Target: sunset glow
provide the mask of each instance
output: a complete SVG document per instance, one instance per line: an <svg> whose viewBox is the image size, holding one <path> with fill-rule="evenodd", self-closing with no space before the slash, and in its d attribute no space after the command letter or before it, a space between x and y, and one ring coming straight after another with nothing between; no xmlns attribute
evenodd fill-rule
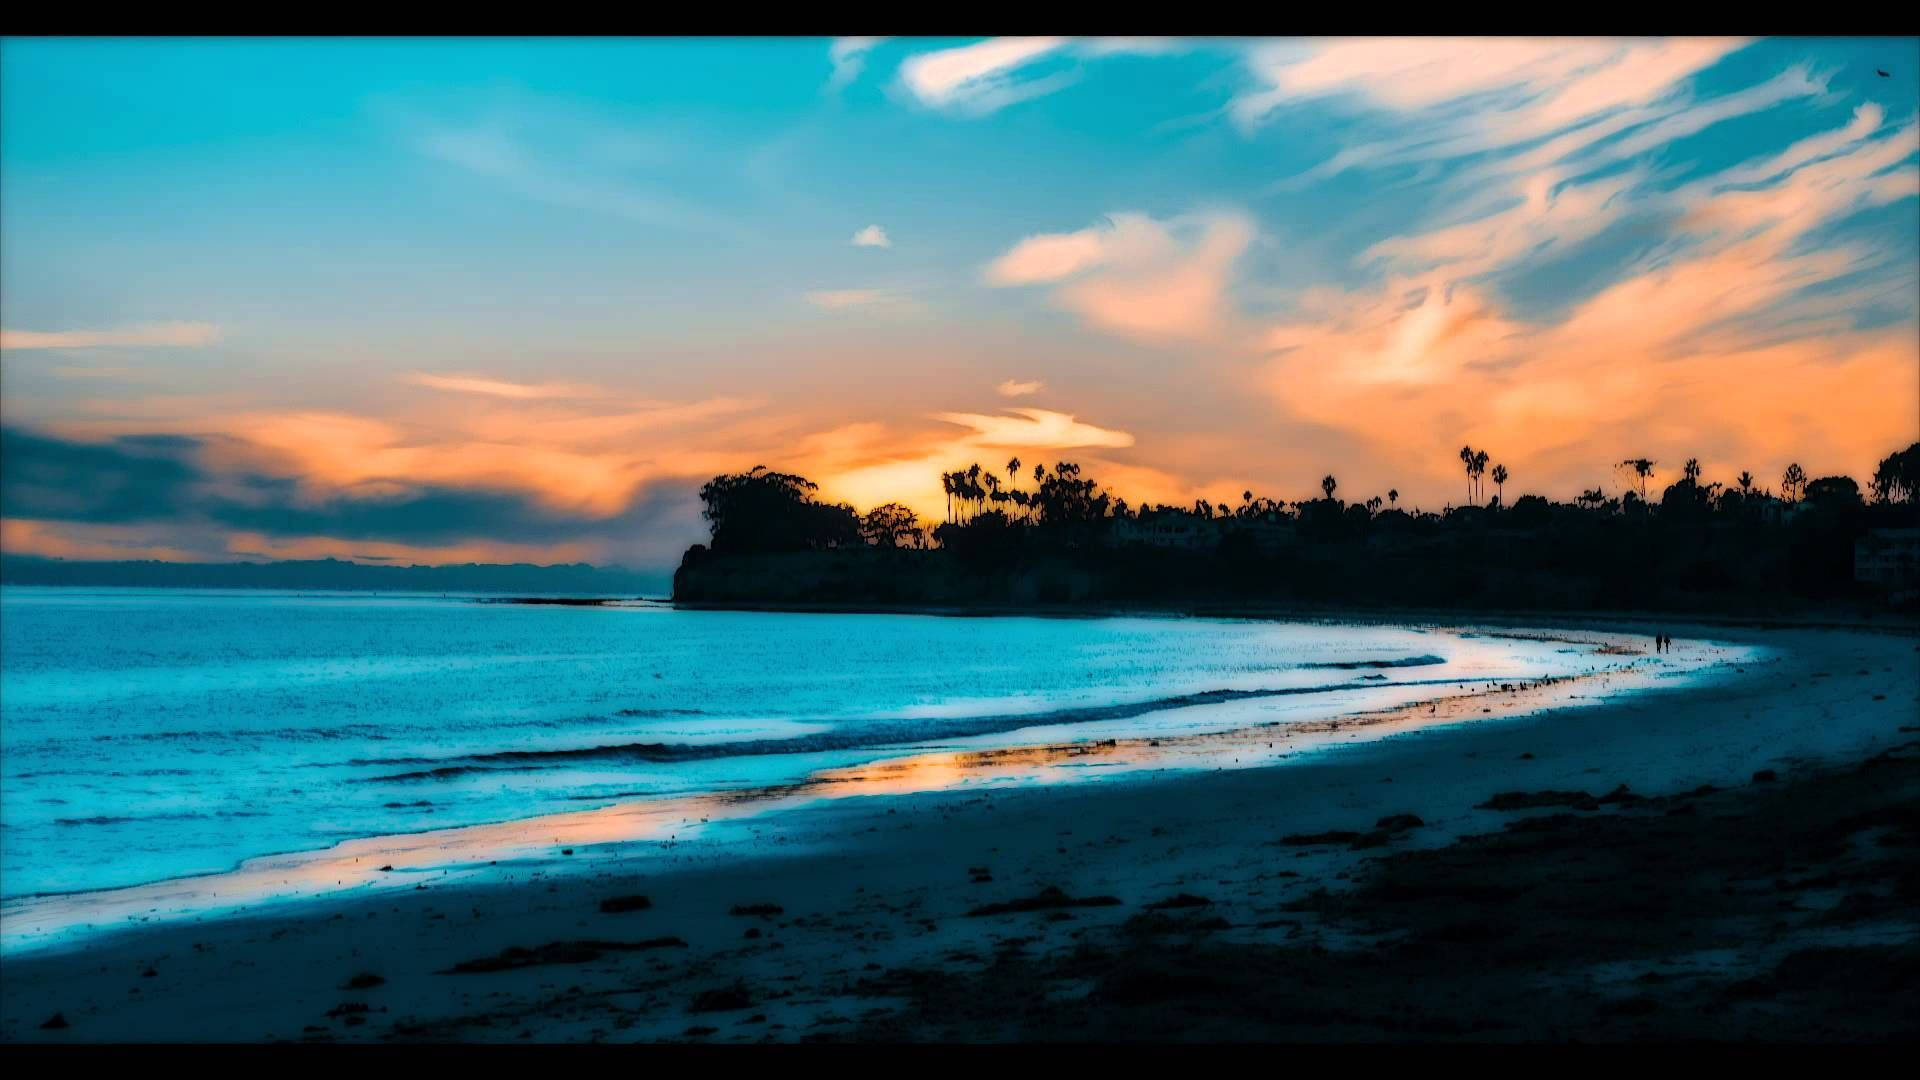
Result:
<svg viewBox="0 0 1920 1080"><path fill-rule="evenodd" d="M1621 459L1698 460L1711 481L1747 470L1771 487L1787 465L1859 478L1920 434L1920 58L1913 40L1027 39L7 41L0 57L0 330L7 468L0 535L7 552L81 558L598 562L666 572L706 530L695 491L714 474L762 465L804 475L861 510L893 500L940 519L943 470L1069 460L1133 503L1315 497L1323 473L1358 500L1396 488L1402 504L1437 509L1463 495L1458 446L1488 447L1522 492L1622 491Z"/></svg>

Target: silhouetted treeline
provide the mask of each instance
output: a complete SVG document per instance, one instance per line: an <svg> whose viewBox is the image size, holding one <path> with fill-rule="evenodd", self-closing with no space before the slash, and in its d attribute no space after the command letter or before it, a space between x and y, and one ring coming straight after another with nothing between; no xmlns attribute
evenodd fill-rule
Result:
<svg viewBox="0 0 1920 1080"><path fill-rule="evenodd" d="M804 478L762 471L717 478L703 490L714 543L690 548L675 578L675 599L690 602L940 605L1057 604L1180 606L1245 602L1506 609L1639 609L1765 613L1840 606L1874 610L1913 604L1911 553L1920 517L1920 442L1883 460L1865 492L1848 476L1809 478L1796 464L1783 472L1778 495L1745 472L1731 482L1708 481L1691 459L1655 499L1642 494L1660 478L1659 463L1642 458L1621 462L1629 488L1617 498L1594 488L1563 504L1533 494L1502 501L1510 473L1484 450L1461 449L1470 495L1483 497L1482 475L1490 477L1498 493L1482 502L1435 512L1402 509L1397 491L1355 502L1342 501L1335 476L1321 478L1321 497L1288 503L1243 492L1238 502L1198 500L1192 507L1131 506L1066 462L1025 472L1017 458L1002 473L977 466L944 475L948 519L927 529L904 507L891 503L862 517L850 506L821 504ZM1893 576L1870 580L1855 571L1856 544L1899 545Z"/></svg>
<svg viewBox="0 0 1920 1080"><path fill-rule="evenodd" d="M149 561L75 561L17 555L0 556L0 583L15 585L55 585L113 587L339 590L371 590L401 592L499 592L537 594L637 595L658 590L664 584L658 576L586 564L540 566L531 564L373 565L330 559L268 562L200 563Z"/></svg>

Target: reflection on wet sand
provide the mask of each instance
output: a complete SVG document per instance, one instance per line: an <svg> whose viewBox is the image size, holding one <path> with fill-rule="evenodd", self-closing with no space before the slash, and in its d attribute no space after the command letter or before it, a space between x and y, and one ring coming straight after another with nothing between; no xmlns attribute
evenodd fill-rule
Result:
<svg viewBox="0 0 1920 1080"><path fill-rule="evenodd" d="M943 749L815 772L800 782L689 796L660 798L515 821L347 841L326 850L251 859L227 873L177 879L124 889L21 898L0 908L0 946L13 950L57 944L87 933L158 920L233 911L265 901L291 901L368 890L425 889L454 881L508 880L525 871L537 876L564 863L635 859L690 837L706 825L839 798L908 795L977 786L1069 783L1119 771L1256 767L1349 740L1497 716L1512 716L1599 698L1594 690L1624 691L1649 684L1654 672L1631 663L1626 668L1522 683L1457 684L1461 691L1434 697L1432 685L1403 687L1415 699L1377 710L1323 719L1260 719L1260 709L1246 709L1246 723L1227 730L978 749Z"/></svg>

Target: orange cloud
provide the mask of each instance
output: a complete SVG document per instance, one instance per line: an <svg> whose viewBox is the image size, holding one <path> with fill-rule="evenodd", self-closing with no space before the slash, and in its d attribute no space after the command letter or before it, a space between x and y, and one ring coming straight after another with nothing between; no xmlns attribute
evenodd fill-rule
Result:
<svg viewBox="0 0 1920 1080"><path fill-rule="evenodd" d="M408 382L429 388L464 393L485 395L520 400L587 397L599 392L595 388L562 383L525 384L470 375L440 375L428 373L414 373L406 377Z"/></svg>
<svg viewBox="0 0 1920 1080"><path fill-rule="evenodd" d="M1230 318L1226 297L1234 265L1251 243L1256 231L1250 219L1235 213L1214 213L1161 223L1139 213L1120 213L1093 227L1068 234L1041 234L1025 238L984 268L984 281L995 286L1056 284L1055 302L1105 331L1150 339L1211 337L1226 331Z"/></svg>
<svg viewBox="0 0 1920 1080"><path fill-rule="evenodd" d="M220 327L207 323L175 322L140 326L118 330L78 330L47 332L0 329L0 350L57 349L107 347L196 347L214 343L220 336Z"/></svg>

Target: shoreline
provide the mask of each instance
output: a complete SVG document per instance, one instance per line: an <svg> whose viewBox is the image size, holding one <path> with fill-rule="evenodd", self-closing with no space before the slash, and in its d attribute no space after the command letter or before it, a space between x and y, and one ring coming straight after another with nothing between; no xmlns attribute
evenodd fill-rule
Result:
<svg viewBox="0 0 1920 1080"><path fill-rule="evenodd" d="M618 842L560 871L552 854L505 864L494 883L427 877L408 887L118 931L76 950L10 956L0 1040L109 1039L665 1039L944 1038L913 988L981 977L1014 951L1046 969L1085 948L1120 949L1136 916L1186 917L1182 908L1147 909L1185 894L1207 900L1194 908L1227 927L1192 931L1243 947L1349 948L1351 932L1283 910L1324 888L1337 893L1375 872L1368 867L1499 828L1515 814L1477 807L1503 792L1579 791L1596 800L1625 783L1632 794L1671 799L1704 783L1741 787L1759 766L1789 774L1856 763L1912 738L1917 666L1912 645L1900 636L1801 630L1782 642L1774 633L1735 635L1781 651L1738 677L1460 723L1410 727L1357 745L1307 751L1280 765L1148 775L1121 783L954 786L901 799L883 793L809 801L775 815L716 820L640 862L620 858ZM1118 898L1118 903L973 918L975 907L1045 897L1053 885L1069 899ZM438 974L516 948L526 951L490 974ZM598 904L637 893L651 898L646 910L610 916ZM1382 820L1406 813L1422 824L1366 843ZM1031 981L1053 1003L1075 992L1042 973ZM1349 841L1287 845L1285 837L1354 833ZM1008 1037L986 1020L961 1038ZM36 1026L58 1009L72 1027L43 1031ZM1629 812L1625 799L1591 811L1610 817ZM361 974L378 975L380 984L344 990ZM666 938L680 943L641 950L623 947ZM780 913L733 914L768 903ZM1089 764L1057 759L1055 771Z"/></svg>
<svg viewBox="0 0 1920 1080"><path fill-rule="evenodd" d="M872 747L867 762L818 768L790 782L613 801L600 807L348 838L320 848L293 848L246 857L227 868L120 886L23 894L0 901L0 956L24 956L43 949L85 948L90 935L114 935L161 909L173 921L187 915L222 917L264 906L331 902L358 888L387 889L385 874L432 870L482 880L499 861L552 859L556 850L612 844L680 842L680 825L787 812L815 800L935 794L948 787L982 783L1034 783L1068 757L1078 769L1109 768L1130 774L1186 774L1230 758L1233 769L1279 767L1291 758L1353 740L1359 731L1379 727L1392 731L1477 722L1575 705L1583 688L1616 695L1648 692L1662 677L1710 678L1728 662L1700 658L1681 671L1653 670L1637 659L1617 668L1555 676L1533 683L1500 683L1491 678L1418 679L1395 683L1356 681L1314 688L1195 695L1195 701L1144 702L1137 711L1173 718L1199 708L1215 719L1202 731L1096 737L1102 721L1057 723L1053 713L1036 713L1014 730L1029 733L1021 743L1004 746L969 746L998 733ZM1297 698L1310 710L1306 717L1264 718L1259 710L1265 701ZM1324 713L1313 691L1398 695L1403 701L1374 704L1329 698ZM1616 631L1571 628L1543 639L1588 646ZM1476 621L1434 627L1471 633L1492 629ZM1684 641L1685 648L1719 651L1715 642ZM1600 651L1641 655L1630 647L1608 643ZM1122 720L1134 714L1126 704L1107 707ZM37 927L50 918L58 923L52 931ZM84 932L75 942L66 927Z"/></svg>
<svg viewBox="0 0 1920 1080"><path fill-rule="evenodd" d="M661 602L683 610L818 614L912 615L959 618L1014 617L1057 618L1206 618L1367 624L1476 625L1542 628L1541 624L1603 632L1627 632L1620 627L1691 626L1794 630L1850 630L1920 636L1920 616L1888 612L1847 619L1829 614L1743 614L1690 611L1518 609L1401 608L1289 605L1204 604L1155 606L1111 606L1076 604L936 605L896 604L780 603L669 600Z"/></svg>

